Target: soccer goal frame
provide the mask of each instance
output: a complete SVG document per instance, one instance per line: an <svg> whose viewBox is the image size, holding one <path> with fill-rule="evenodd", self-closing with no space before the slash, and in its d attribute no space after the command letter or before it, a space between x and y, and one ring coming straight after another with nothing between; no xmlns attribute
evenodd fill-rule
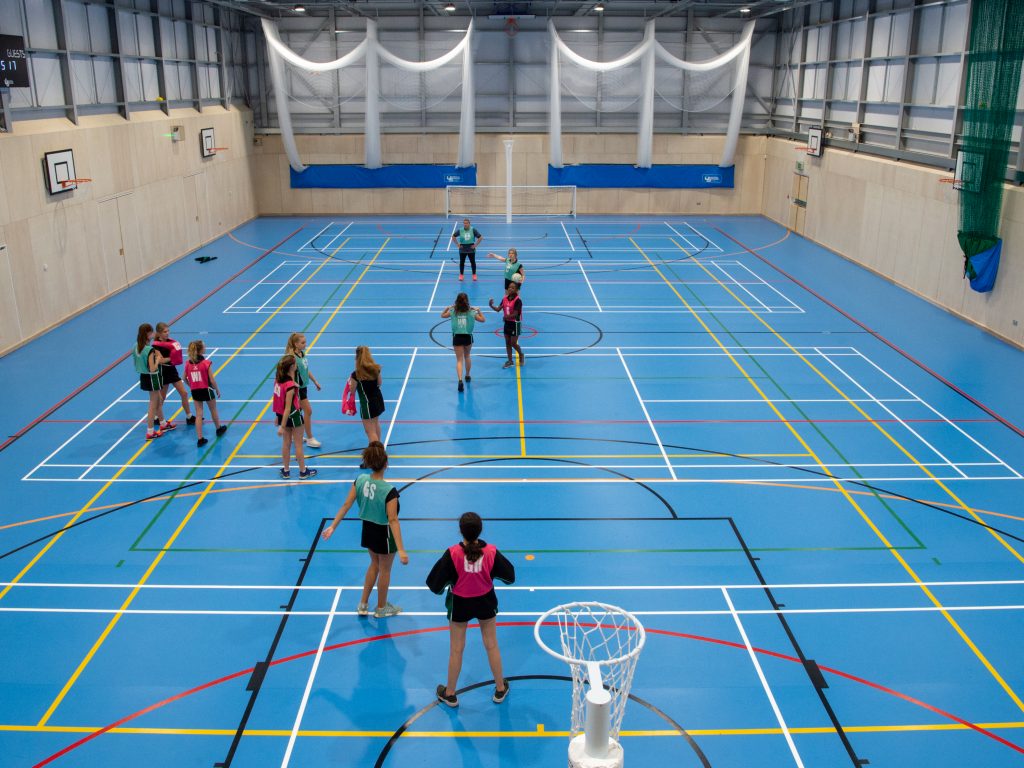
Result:
<svg viewBox="0 0 1024 768"><path fill-rule="evenodd" d="M475 186L451 185L446 187L445 203L447 217L479 217L502 216L509 220L514 217L576 217L576 186L531 186L521 185Z"/></svg>

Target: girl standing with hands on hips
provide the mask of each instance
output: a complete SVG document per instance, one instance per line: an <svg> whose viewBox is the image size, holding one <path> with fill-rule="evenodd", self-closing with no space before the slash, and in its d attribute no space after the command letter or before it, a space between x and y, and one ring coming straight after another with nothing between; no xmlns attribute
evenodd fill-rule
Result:
<svg viewBox="0 0 1024 768"><path fill-rule="evenodd" d="M448 548L432 569L426 580L427 587L436 594L449 590L446 600L450 631L450 652L446 684L438 685L436 691L438 701L451 707L458 707L457 684L462 665L468 622L477 619L495 684L492 700L500 705L505 699L509 691L508 681L504 679L501 656L497 641L496 620L498 604L493 585L494 578L511 585L515 580L514 566L492 545L479 538L482 531L482 520L475 512L466 512L458 519L462 541Z"/></svg>
<svg viewBox="0 0 1024 768"><path fill-rule="evenodd" d="M458 294L453 305L445 308L440 315L444 319L451 318L452 342L456 357L456 368L458 380L458 392L464 392L463 373L463 365L465 369L465 382L471 382L471 352L475 322L484 322L485 318L479 309L470 305L467 294L463 292Z"/></svg>
<svg viewBox="0 0 1024 768"><path fill-rule="evenodd" d="M383 443L375 440L362 451L363 464L372 472L360 474L353 483L343 504L332 522L322 533L322 538L328 541L354 503L358 504L359 516L362 521L361 546L367 549L370 558L357 611L358 616L367 616L370 593L376 583L378 599L374 615L377 619L391 617L401 612L401 608L387 601L393 563L396 552L402 565L408 565L408 557L403 544L401 529L398 518L400 505L398 490L383 478L389 461Z"/></svg>

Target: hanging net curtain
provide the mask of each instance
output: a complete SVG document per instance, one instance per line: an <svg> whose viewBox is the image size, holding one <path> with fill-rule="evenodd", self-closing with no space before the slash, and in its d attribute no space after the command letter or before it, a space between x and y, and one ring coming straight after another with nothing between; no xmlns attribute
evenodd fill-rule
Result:
<svg viewBox="0 0 1024 768"><path fill-rule="evenodd" d="M643 41L619 58L603 62L583 57L560 38L553 22L549 22L550 52L549 109L550 163L553 167L563 167L561 140L561 97L564 90L591 109L609 112L629 108L638 102L637 166L647 168L652 164L654 98L656 93L674 108L693 112L710 110L731 96L730 115L720 167L728 167L734 164L744 103L754 20L745 25L738 43L720 56L701 62L688 62L676 56L655 38L655 24L653 20L646 23ZM617 96L616 83L632 83L632 102Z"/></svg>
<svg viewBox="0 0 1024 768"><path fill-rule="evenodd" d="M276 21L263 18L262 23L267 45L269 66L283 144L291 166L297 173L305 170L296 146L289 104L289 94L301 103L335 104L352 96L341 89L347 81L342 73L360 64L364 72L365 108L365 167L381 168L380 102L384 101L399 110L425 110L440 102L461 85L460 134L457 167L468 167L474 164L475 142L475 115L472 48L472 21L461 41L445 53L427 61L414 61L402 58L381 45L378 39L376 22L368 18L365 39L350 52L333 61L319 62L309 60L293 52L280 38ZM327 73L339 80L321 80Z"/></svg>

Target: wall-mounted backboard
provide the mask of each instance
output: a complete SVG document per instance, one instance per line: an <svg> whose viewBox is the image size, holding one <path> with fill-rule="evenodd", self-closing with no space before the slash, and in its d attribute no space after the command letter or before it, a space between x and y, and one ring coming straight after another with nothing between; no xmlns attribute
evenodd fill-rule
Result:
<svg viewBox="0 0 1024 768"><path fill-rule="evenodd" d="M214 130L212 127L202 129L200 134L201 146L201 156L204 158L209 158L216 155Z"/></svg>
<svg viewBox="0 0 1024 768"><path fill-rule="evenodd" d="M54 195L71 191L77 188L77 183L68 183L77 178L75 171L73 152L70 148L63 150L45 153L43 162L44 176L49 194Z"/></svg>
<svg viewBox="0 0 1024 768"><path fill-rule="evenodd" d="M811 127L808 129L807 148L807 155L815 157L821 157L823 150L822 136L823 132L820 127Z"/></svg>

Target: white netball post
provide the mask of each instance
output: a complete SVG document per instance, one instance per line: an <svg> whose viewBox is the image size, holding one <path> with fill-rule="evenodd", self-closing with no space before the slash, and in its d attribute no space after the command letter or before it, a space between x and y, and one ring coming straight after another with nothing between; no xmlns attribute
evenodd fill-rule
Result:
<svg viewBox="0 0 1024 768"><path fill-rule="evenodd" d="M573 685L573 699L571 729L572 735L568 750L569 768L623 768L624 752L618 738L638 658L645 642L645 630L635 616L621 608L599 602L578 602L559 606L544 613L535 624L535 639L546 653L570 665ZM549 646L542 635L552 635L557 627L561 653Z"/></svg>
<svg viewBox="0 0 1024 768"><path fill-rule="evenodd" d="M514 140L504 140L506 167L506 224L511 224L512 220L512 151Z"/></svg>

